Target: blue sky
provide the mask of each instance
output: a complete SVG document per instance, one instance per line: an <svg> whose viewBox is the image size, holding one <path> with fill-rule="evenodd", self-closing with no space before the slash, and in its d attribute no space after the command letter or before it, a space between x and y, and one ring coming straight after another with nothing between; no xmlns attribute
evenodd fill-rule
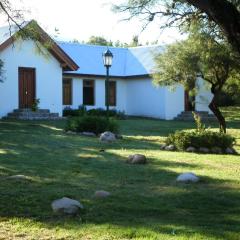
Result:
<svg viewBox="0 0 240 240"><path fill-rule="evenodd" d="M75 39L80 40L86 40L93 35L102 36L109 40L115 41L119 40L122 42L130 42L134 35L139 35L139 39L141 43L150 42L157 40L162 44L174 42L181 37L177 30L173 29L169 30L161 31L156 23L152 23L145 31L141 33L141 29L142 23L137 19L129 21L131 22L121 21L126 16L114 13L111 10L111 4L121 2L124 0L117 0L113 1L109 0L69 0L65 1L59 0L11 0L15 6L26 11L25 15L26 19L36 19L42 27L49 33L53 35L56 27L59 31L58 40L71 40ZM4 24L2 19L0 24Z"/></svg>

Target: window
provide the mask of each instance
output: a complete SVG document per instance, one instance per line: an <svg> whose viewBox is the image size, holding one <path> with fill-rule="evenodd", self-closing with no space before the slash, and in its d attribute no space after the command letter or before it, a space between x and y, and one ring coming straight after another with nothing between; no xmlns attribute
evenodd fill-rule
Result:
<svg viewBox="0 0 240 240"><path fill-rule="evenodd" d="M72 79L63 79L63 105L72 105Z"/></svg>
<svg viewBox="0 0 240 240"><path fill-rule="evenodd" d="M114 81L109 81L109 106L116 106L116 82ZM104 99L106 99L105 101L107 104L107 97Z"/></svg>
<svg viewBox="0 0 240 240"><path fill-rule="evenodd" d="M83 105L94 105L94 80L83 80Z"/></svg>

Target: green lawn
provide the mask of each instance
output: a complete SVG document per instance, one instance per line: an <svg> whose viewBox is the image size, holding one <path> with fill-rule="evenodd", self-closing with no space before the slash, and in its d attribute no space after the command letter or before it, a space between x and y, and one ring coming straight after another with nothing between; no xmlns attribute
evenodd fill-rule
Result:
<svg viewBox="0 0 240 240"><path fill-rule="evenodd" d="M110 240L115 239L159 239L163 240L212 239L239 239L240 231L240 156L210 155L160 151L159 146L168 133L177 129L192 128L195 124L170 121L162 121L141 119L119 120L124 139L113 144L106 145L93 138L66 135L63 131L64 121L50 122L30 122L4 121L0 123L0 239L94 239ZM53 214L50 205L52 201L63 196L70 197L81 201L85 207L85 211L81 217L60 217ZM228 116L229 133L237 137L237 144L236 149L240 152L240 119L234 110L223 110ZM201 177L202 181L197 184L177 184L175 180L179 173L192 171ZM129 165L125 163L126 157L133 153L143 153L149 158L149 164L144 166ZM94 191L103 189L111 192L112 196L104 200L97 200L93 198ZM5 176L23 174L28 176L29 180L6 180ZM103 147L106 152L99 152Z"/></svg>

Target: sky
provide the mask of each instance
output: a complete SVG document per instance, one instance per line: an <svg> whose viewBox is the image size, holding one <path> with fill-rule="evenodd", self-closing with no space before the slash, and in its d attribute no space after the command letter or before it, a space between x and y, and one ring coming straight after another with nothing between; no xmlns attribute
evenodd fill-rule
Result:
<svg viewBox="0 0 240 240"><path fill-rule="evenodd" d="M124 0L68 0L66 1L62 0L10 0L16 8L25 10L25 20L36 19L40 26L44 29L51 35L56 37L59 40L68 41L75 40L84 41L88 40L90 36L103 36L108 40L112 40L113 42L118 41L130 43L134 35L139 35L139 39L140 43L152 42L157 40L161 44L165 44L170 43L182 38L176 29L167 30L163 31L159 29L159 25L155 22L151 23L145 31L141 32L142 26L142 22L138 19L127 21L122 21L127 15L118 14L111 11L112 4L118 4ZM4 20L0 18L0 24L4 26ZM57 35L55 29L59 30Z"/></svg>

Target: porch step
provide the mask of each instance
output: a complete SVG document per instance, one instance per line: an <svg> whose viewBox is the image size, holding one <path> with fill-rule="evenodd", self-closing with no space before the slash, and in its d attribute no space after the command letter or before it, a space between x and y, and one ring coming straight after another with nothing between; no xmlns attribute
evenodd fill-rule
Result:
<svg viewBox="0 0 240 240"><path fill-rule="evenodd" d="M181 112L178 116L174 118L174 120L179 121L194 121L194 119L193 115L191 111L183 111L185 112ZM196 111L194 112L198 114L199 115L200 115L202 121L205 122L212 122L217 121L216 117L212 114L210 114L206 111Z"/></svg>
<svg viewBox="0 0 240 240"><path fill-rule="evenodd" d="M32 111L31 109L16 109L12 112L7 114L6 119L11 119L28 120L55 120L62 119L60 118L58 113L49 113L51 112L47 109L40 109L36 111Z"/></svg>
<svg viewBox="0 0 240 240"><path fill-rule="evenodd" d="M28 108L24 109L14 109L13 112L16 113L25 113L34 112L30 109ZM50 113L50 110L48 109L39 109L35 112L34 113L38 112L36 113Z"/></svg>

